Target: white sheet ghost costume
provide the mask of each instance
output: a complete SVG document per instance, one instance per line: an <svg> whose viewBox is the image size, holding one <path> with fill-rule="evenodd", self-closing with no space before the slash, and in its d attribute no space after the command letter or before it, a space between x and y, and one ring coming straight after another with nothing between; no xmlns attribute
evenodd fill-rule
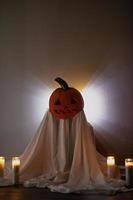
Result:
<svg viewBox="0 0 133 200"><path fill-rule="evenodd" d="M47 111L37 132L27 147L24 152L20 157L21 164L20 167L20 179L21 183L23 183L25 187L47 187L52 191L56 191L64 193L76 192L91 193L104 193L109 194L113 192L120 191L124 184L123 181L116 179L115 180L107 179L106 170L106 159L96 151L96 150L92 128L87 121L83 110L84 102L80 92L73 88L69 87L65 81L59 77L54 80L59 83L61 87L56 89L52 94L49 101L49 111ZM12 176L11 161L9 161L6 166L5 174L6 178L11 180ZM60 99L63 99L63 102L61 103Z"/></svg>
<svg viewBox="0 0 133 200"><path fill-rule="evenodd" d="M47 111L37 132L27 147L24 152L20 157L21 162L20 173L20 179L25 187L48 187L51 191L55 191L65 193L75 192L96 193L106 193L106 194L118 191L125 190L124 183L118 179L110 180L106 178L106 159L100 154L96 150L94 141L94 137L91 126L87 121L85 116L84 111L79 112L76 116L71 119L58 119L53 116L50 111ZM11 174L11 167L9 162L6 168L6 176L9 178Z"/></svg>

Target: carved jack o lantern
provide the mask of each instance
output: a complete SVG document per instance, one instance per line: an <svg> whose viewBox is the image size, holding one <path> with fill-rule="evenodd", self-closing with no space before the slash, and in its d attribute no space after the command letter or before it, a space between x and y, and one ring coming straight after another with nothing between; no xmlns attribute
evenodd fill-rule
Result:
<svg viewBox="0 0 133 200"><path fill-rule="evenodd" d="M58 88L51 94L49 102L49 107L52 114L58 118L61 119L73 118L76 114L82 110L84 106L84 102L82 96L79 91L74 88L69 87L67 83L62 79L58 77L54 80L59 83L61 87L62 88Z"/></svg>

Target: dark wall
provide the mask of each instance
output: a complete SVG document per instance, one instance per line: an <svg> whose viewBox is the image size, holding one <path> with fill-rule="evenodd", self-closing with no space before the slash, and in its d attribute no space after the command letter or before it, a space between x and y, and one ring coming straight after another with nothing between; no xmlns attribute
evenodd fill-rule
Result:
<svg viewBox="0 0 133 200"><path fill-rule="evenodd" d="M114 153L120 162L126 157L133 156L133 125L132 121L133 117L132 110L133 94L132 87L133 83L132 75L133 71L132 46L132 12L131 1L122 0L100 1L69 1L61 0L29 1L13 1L5 0L0 2L0 101L0 154L8 157L22 153L32 136L34 135L45 112L48 107L48 99L51 92L57 86L54 82L55 77L60 76L66 79L70 84L83 92L85 103L85 109L86 115L94 127L97 141L97 149L106 155ZM100 100L95 96L97 103L89 96L90 90L100 95ZM97 112L98 103L100 108ZM91 112L94 107L94 113ZM96 114L92 117L95 112Z"/></svg>

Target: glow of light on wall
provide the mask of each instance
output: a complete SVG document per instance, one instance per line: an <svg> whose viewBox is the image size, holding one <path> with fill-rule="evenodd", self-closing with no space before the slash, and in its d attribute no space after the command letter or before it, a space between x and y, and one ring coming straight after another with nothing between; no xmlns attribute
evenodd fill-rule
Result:
<svg viewBox="0 0 133 200"><path fill-rule="evenodd" d="M39 119L39 121L41 120L48 109L49 107L49 98L52 92L53 91L49 88L46 88L42 89L38 89L37 92L34 103L36 104L34 104L35 108L34 106L34 111L36 114L36 119Z"/></svg>
<svg viewBox="0 0 133 200"><path fill-rule="evenodd" d="M23 107L24 115L26 120L25 121L25 126L28 126L29 128L29 123L32 123L32 128L34 124L34 128L33 131L38 127L42 120L46 112L49 108L49 98L53 90L50 87L37 77L30 74L30 75L28 74L26 78L24 83L25 83L24 87L23 96L24 96ZM32 133L32 130L31 131Z"/></svg>
<svg viewBox="0 0 133 200"><path fill-rule="evenodd" d="M104 97L102 90L99 90L101 89L92 85L89 88L89 86L85 88L82 92L82 93L84 100L84 109L88 122L92 123L93 124L98 124L101 118L102 120L103 116L104 115L105 115Z"/></svg>

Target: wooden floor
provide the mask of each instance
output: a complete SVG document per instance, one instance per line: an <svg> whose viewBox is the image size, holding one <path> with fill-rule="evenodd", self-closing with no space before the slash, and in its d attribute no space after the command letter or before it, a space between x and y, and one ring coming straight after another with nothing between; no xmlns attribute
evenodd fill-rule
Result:
<svg viewBox="0 0 133 200"><path fill-rule="evenodd" d="M131 192L121 193L114 196L95 195L87 195L71 194L67 194L55 193L51 192L47 189L28 188L18 187L20 188L12 187L3 187L5 188L0 188L0 200L69 200L67 199L72 200L133 200L133 192Z"/></svg>

